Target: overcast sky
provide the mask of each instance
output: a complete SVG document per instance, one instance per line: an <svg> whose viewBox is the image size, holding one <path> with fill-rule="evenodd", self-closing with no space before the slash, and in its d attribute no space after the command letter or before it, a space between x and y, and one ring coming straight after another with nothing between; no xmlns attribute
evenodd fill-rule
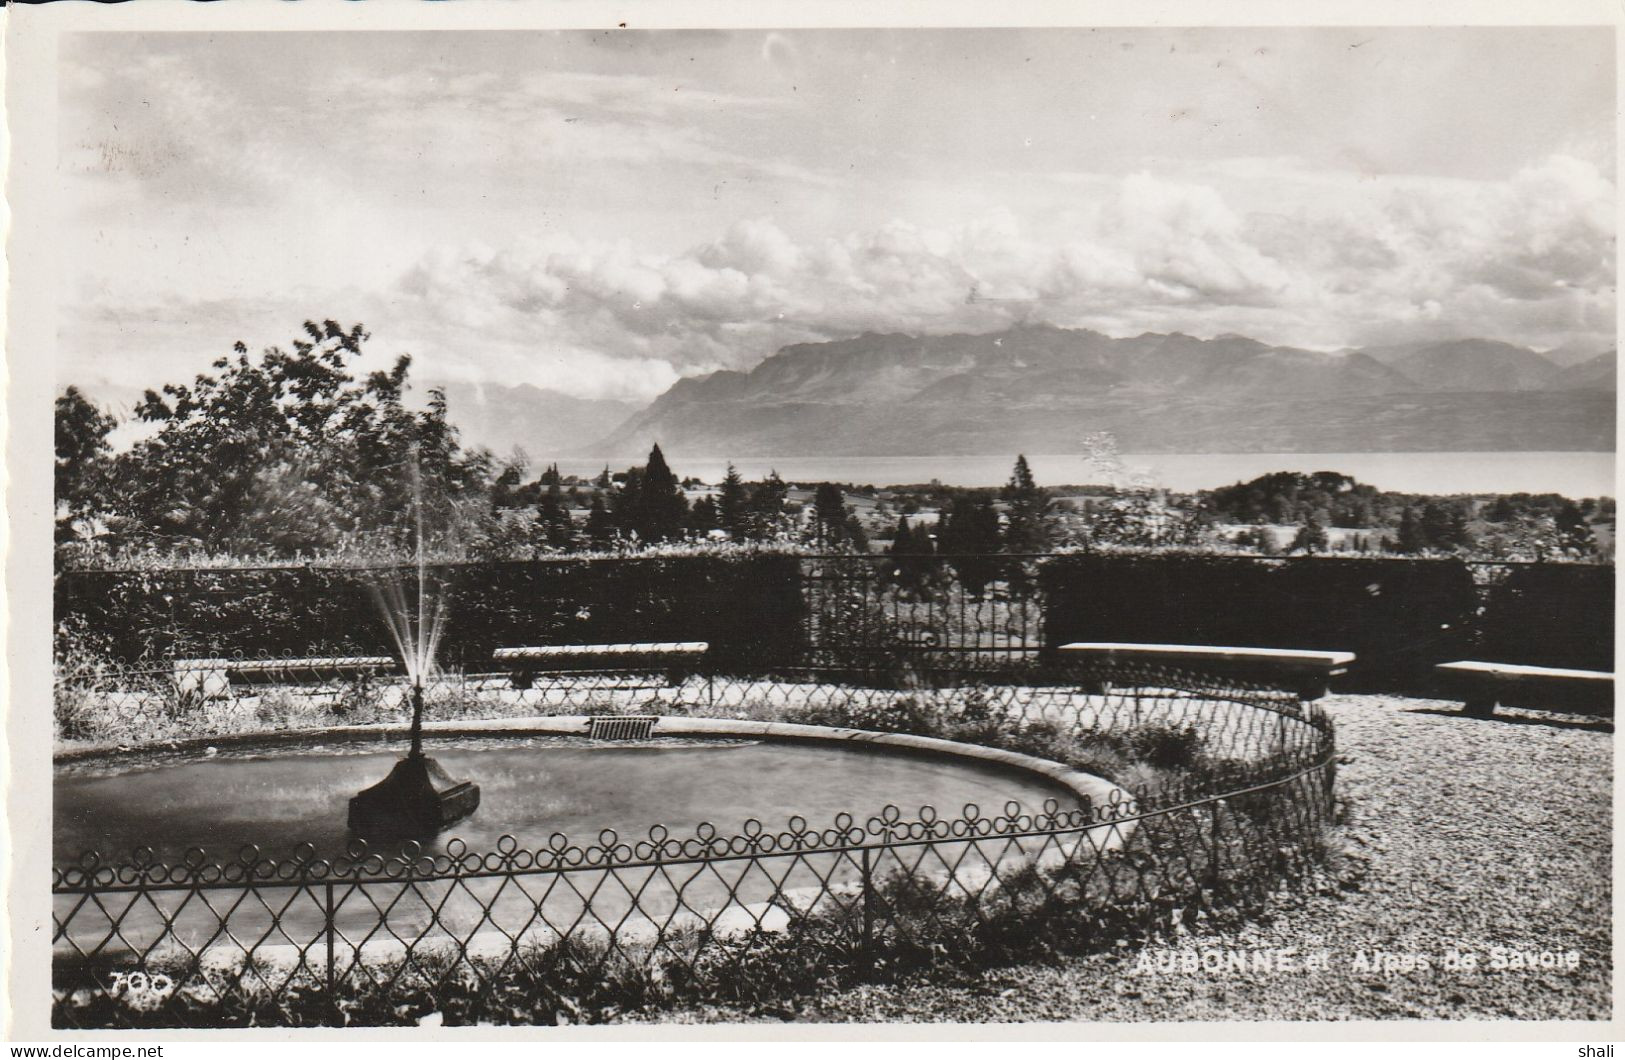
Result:
<svg viewBox="0 0 1625 1060"><path fill-rule="evenodd" d="M83 34L63 38L60 60L61 241L69 275L61 293L61 378L138 387L187 379L240 338L255 348L291 339L307 317L366 323L380 357L413 352L419 377L527 382L585 396L653 397L681 374L752 365L785 343L874 331L989 331L1021 318L1133 335L1146 330L1229 333L1317 348L1475 334L1538 346L1611 344L1614 332L1613 41L1609 29L1008 31Z"/></svg>

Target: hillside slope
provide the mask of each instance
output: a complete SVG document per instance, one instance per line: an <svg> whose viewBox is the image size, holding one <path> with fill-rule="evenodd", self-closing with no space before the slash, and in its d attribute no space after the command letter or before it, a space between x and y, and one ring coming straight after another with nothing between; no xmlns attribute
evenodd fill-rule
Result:
<svg viewBox="0 0 1625 1060"><path fill-rule="evenodd" d="M722 372L681 381L590 449L606 454L644 451L652 442L704 456L969 455L1026 451L1072 452L1088 432L1110 430L1126 450L1140 452L1607 450L1614 445L1614 399L1603 367L1589 362L1566 373L1529 349L1480 340L1389 348L1379 358L1355 349L1329 353L1268 345L1234 334L1206 340L1180 334L1146 334L1118 340L1092 331L1027 325L988 335L924 336L867 334L848 340L785 347L749 372Z"/></svg>

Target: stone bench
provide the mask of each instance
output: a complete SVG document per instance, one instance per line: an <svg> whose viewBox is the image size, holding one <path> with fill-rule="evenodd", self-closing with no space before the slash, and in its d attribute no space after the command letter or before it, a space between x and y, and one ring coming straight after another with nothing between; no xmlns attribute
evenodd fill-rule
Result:
<svg viewBox="0 0 1625 1060"><path fill-rule="evenodd" d="M708 651L709 642L661 642L655 643L587 644L504 648L493 651L492 659L511 673L513 688L529 689L539 674L590 673L666 673L668 681L673 681L694 668Z"/></svg>
<svg viewBox="0 0 1625 1060"><path fill-rule="evenodd" d="M1076 642L1059 646L1063 658L1166 664L1218 675L1229 675L1286 688L1296 692L1303 701L1317 699L1326 695L1331 677L1344 674L1357 657L1353 652L1219 646L1097 642Z"/></svg>
<svg viewBox="0 0 1625 1060"><path fill-rule="evenodd" d="M1612 717L1614 676L1611 672L1474 661L1456 661L1436 665L1435 669L1451 693L1463 701L1465 713L1486 717L1492 715L1507 692L1527 689L1557 694L1540 702L1538 709Z"/></svg>
<svg viewBox="0 0 1625 1060"><path fill-rule="evenodd" d="M183 697L209 699L223 698L233 684L261 684L343 680L368 677L399 670L399 664L393 657L305 657L176 659L172 671L176 687Z"/></svg>

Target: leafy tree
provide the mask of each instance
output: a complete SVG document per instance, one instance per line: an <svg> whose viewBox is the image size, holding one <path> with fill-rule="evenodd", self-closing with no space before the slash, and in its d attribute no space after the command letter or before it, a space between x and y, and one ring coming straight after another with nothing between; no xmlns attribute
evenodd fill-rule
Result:
<svg viewBox="0 0 1625 1060"><path fill-rule="evenodd" d="M70 386L55 400L55 464L54 485L56 516L56 540L61 543L81 536L80 523L101 513L107 506L106 491L109 486L112 467L111 450L107 437L117 424L114 418L86 399L76 387Z"/></svg>
<svg viewBox="0 0 1625 1060"><path fill-rule="evenodd" d="M1157 489L1135 487L1118 491L1111 497L1094 507L1089 522L1089 539L1095 543L1149 547L1160 546L1186 546L1199 544L1206 529L1205 514L1200 508L1167 503Z"/></svg>
<svg viewBox="0 0 1625 1060"><path fill-rule="evenodd" d="M440 536L466 525L489 505L470 506L487 498L492 461L488 452L463 452L448 416L444 392L430 390L427 410L413 411L404 404L411 358L402 355L389 371L375 371L359 382L348 372L369 337L359 324L347 330L330 320L318 325L309 321L289 352L273 346L255 360L241 342L190 385L165 385L160 394L149 390L135 409L140 420L158 425L158 432L118 458L119 510L146 533L173 542L222 550L294 552L329 546L350 535L383 531L404 539L410 535L416 496L421 498L425 528Z"/></svg>
<svg viewBox="0 0 1625 1060"><path fill-rule="evenodd" d="M513 460L504 464L491 487L491 506L493 510L517 507L521 505L520 497L524 470L523 465Z"/></svg>
<svg viewBox="0 0 1625 1060"><path fill-rule="evenodd" d="M1312 554L1327 551L1329 544L1326 529L1316 514L1311 513L1304 523L1300 526L1288 551L1292 552L1301 551Z"/></svg>
<svg viewBox="0 0 1625 1060"><path fill-rule="evenodd" d="M923 527L911 528L906 515L900 517L888 554L893 557L890 567L891 576L898 588L908 595L922 595L928 592L935 566L933 542L930 535Z"/></svg>
<svg viewBox="0 0 1625 1060"><path fill-rule="evenodd" d="M1250 481L1205 492L1203 496L1208 510L1225 521L1236 523L1268 522L1278 524L1303 524L1313 512L1324 526L1369 527L1381 525L1381 496L1374 487L1358 483L1351 477L1336 472L1322 471L1310 474L1287 472L1270 473Z"/></svg>
<svg viewBox="0 0 1625 1060"><path fill-rule="evenodd" d="M616 534L616 522L604 504L602 492L594 492L585 529L591 549L602 551L609 550L613 545Z"/></svg>
<svg viewBox="0 0 1625 1060"><path fill-rule="evenodd" d="M1467 525L1467 514L1459 505L1444 501L1430 501L1423 506L1419 520L1421 536L1428 548L1441 551L1447 551L1470 548L1472 544L1472 538Z"/></svg>
<svg viewBox="0 0 1625 1060"><path fill-rule="evenodd" d="M1577 556L1593 555L1597 549L1596 537L1581 508L1571 500L1566 500L1553 517L1553 527L1559 548Z"/></svg>
<svg viewBox="0 0 1625 1060"><path fill-rule="evenodd" d="M938 543L964 588L974 596L980 597L988 583L998 578L999 562L990 557L1001 548L999 515L991 497L985 494L966 494L956 496L943 522Z"/></svg>

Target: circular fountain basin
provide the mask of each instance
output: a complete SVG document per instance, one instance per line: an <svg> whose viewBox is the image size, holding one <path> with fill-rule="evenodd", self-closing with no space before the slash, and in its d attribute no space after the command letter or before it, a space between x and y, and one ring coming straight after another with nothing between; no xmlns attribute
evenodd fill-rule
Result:
<svg viewBox="0 0 1625 1060"><path fill-rule="evenodd" d="M455 836L472 852L495 851L504 834L515 836L521 849L546 849L556 833L578 846L597 844L607 829L623 844L644 839L657 824L679 840L708 824L719 837L742 833L751 818L779 833L797 816L811 829L828 828L845 812L859 829L891 805L910 821L926 806L951 819L973 804L983 816L1041 811L1051 800L1065 810L1113 789L1109 783L1019 755L919 738L760 723L661 719L682 732L645 741L603 743L549 733L569 730L567 719L536 719L531 730L489 735L433 733L428 750L451 773L482 786L480 809L423 847L438 852ZM858 887L868 862L852 853L832 851L725 860L576 868L526 874L344 884L325 899L320 888L258 885L263 901L232 904L230 933L223 936L214 906L192 901L185 888L126 897L113 949L141 952L228 945L260 959L283 947L293 961L322 935L329 915L343 936L369 950L411 937L490 942L499 952L515 940L610 932L620 939L660 935L683 923L770 930L785 920L787 903L814 908ZM322 858L339 857L354 838L345 827L347 799L388 772L401 752L397 733L328 731L317 738L225 742L219 747L59 762L54 783L56 861L65 866L96 849L105 863L125 861L137 847L150 847L159 862L177 863L192 848L204 848L210 861L234 862L249 845L262 857L287 856L305 842ZM933 850L907 845L875 859L875 874L955 867L956 885L974 892L1002 860L1059 856L1082 836L1060 843L1036 840L1027 847L996 838L940 844ZM79 939L71 928L57 948L87 953L107 927L93 917ZM1121 834L1102 827L1094 842L1121 842Z"/></svg>
<svg viewBox="0 0 1625 1060"><path fill-rule="evenodd" d="M722 836L740 831L751 817L776 830L797 814L818 829L845 811L860 824L890 804L910 819L925 805L955 817L970 803L989 815L1001 814L1010 800L1033 812L1051 798L1075 807L1078 796L1053 779L988 763L907 753L873 746L729 739L659 738L639 743L594 743L581 738L508 736L436 740L431 753L454 776L471 778L483 789L480 810L424 846L436 851L455 835L472 851L493 850L504 833L536 847L558 832L583 845L595 843L606 828L633 842L659 824L680 838L707 822ZM354 837L345 827L346 803L354 793L384 777L400 755L396 747L373 738L263 747L237 746L214 753L97 760L58 769L55 781L54 853L59 864L71 863L89 849L119 861L139 847L150 847L159 861L176 861L193 847L205 849L211 860L230 861L251 844L267 857L291 854L299 843L311 843L319 857L339 857Z"/></svg>

